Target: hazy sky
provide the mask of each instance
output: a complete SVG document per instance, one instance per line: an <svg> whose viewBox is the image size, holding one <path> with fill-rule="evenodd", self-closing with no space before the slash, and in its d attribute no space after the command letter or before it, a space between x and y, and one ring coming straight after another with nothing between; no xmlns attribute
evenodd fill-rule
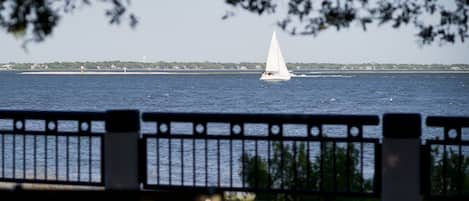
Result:
<svg viewBox="0 0 469 201"><path fill-rule="evenodd" d="M286 62L293 62L362 63L367 62L390 63L469 63L469 42L462 44L439 46L435 44L431 46L419 47L415 40L416 30L412 27L403 28L396 30L387 25L380 28L371 27L366 33L357 25L350 29L341 31L329 30L316 37L310 36L291 36L279 30L274 23L282 16L260 16L241 11L229 20L221 20L221 17L230 7L221 0L202 0L198 1L184 0L158 1L150 0L133 0L130 8L141 19L138 27L133 30L126 24L112 26L107 23L102 4L84 8L64 17L52 36L40 44L30 44L28 53L21 48L21 40L2 32L0 34L0 63L11 62L91 61L117 60L134 61L176 61L265 62L272 31L276 31Z"/></svg>

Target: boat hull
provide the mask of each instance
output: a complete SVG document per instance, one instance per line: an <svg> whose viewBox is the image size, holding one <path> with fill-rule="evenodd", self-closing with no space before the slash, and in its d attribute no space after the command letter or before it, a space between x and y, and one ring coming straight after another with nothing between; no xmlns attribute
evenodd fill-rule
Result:
<svg viewBox="0 0 469 201"><path fill-rule="evenodd" d="M267 81L287 81L291 79L291 76L287 76L271 75L262 75L260 79L260 80Z"/></svg>

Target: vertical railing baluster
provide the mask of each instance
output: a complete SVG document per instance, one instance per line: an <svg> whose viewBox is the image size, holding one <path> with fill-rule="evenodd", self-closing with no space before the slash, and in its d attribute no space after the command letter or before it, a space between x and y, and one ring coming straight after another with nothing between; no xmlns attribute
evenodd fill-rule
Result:
<svg viewBox="0 0 469 201"><path fill-rule="evenodd" d="M13 145L12 154L12 158L13 162L12 166L13 168L12 172L13 172L12 178L16 178L16 134L14 134L12 135L13 139L12 142L13 140L12 147Z"/></svg>
<svg viewBox="0 0 469 201"><path fill-rule="evenodd" d="M283 141L280 141L280 143L281 157L280 155L281 163L280 173L281 189L283 190L285 189L284 182L285 184L284 172L285 170L284 166L285 168L284 161L284 146Z"/></svg>
<svg viewBox="0 0 469 201"><path fill-rule="evenodd" d="M181 152L180 151L181 155L180 153L181 161L181 185L184 186L184 151L183 140L181 137L180 142L180 146Z"/></svg>
<svg viewBox="0 0 469 201"><path fill-rule="evenodd" d="M233 139L229 139L230 144L229 148L230 146L230 152L229 150L230 154L229 152L230 155L229 160L230 160L229 165L230 167L229 166L230 177L229 175L230 179L229 179L230 184L230 188L233 188L233 170L232 172L233 166Z"/></svg>
<svg viewBox="0 0 469 201"><path fill-rule="evenodd" d="M332 149L333 164L333 178L334 176L333 185L333 192L337 192L337 181L338 183L337 176L337 172L336 155L336 143L334 140L332 146L333 150Z"/></svg>
<svg viewBox="0 0 469 201"><path fill-rule="evenodd" d="M33 178L36 179L37 179L37 174L36 159L36 143L37 143L36 139L36 135L33 135Z"/></svg>
<svg viewBox="0 0 469 201"><path fill-rule="evenodd" d="M58 135L56 132L55 139L55 176L56 174L55 179L58 180L59 180L59 175L58 171L59 167L58 162L59 161L58 158ZM56 127L58 127L58 122L56 122Z"/></svg>
<svg viewBox="0 0 469 201"><path fill-rule="evenodd" d="M195 140L196 142L195 134L193 134L192 145L193 151L192 151L193 167L193 185L195 188L196 184L196 145Z"/></svg>
<svg viewBox="0 0 469 201"><path fill-rule="evenodd" d="M373 187L374 191L374 195L375 194L379 195L381 192L381 184L382 166L381 161L382 163L381 152L381 144L378 143L380 142L375 142L374 145L375 152L374 150L375 159L374 164L375 164L374 181ZM425 164L421 164L423 165L421 166L425 168L431 166L427 166L425 167Z"/></svg>
<svg viewBox="0 0 469 201"><path fill-rule="evenodd" d="M80 154L81 150L81 138L80 133L77 137L77 181L80 181L81 179L81 162L80 164L81 160L81 152Z"/></svg>
<svg viewBox="0 0 469 201"><path fill-rule="evenodd" d="M446 144L444 144L443 147L444 148L443 153L443 172L442 170L443 174L442 174L443 176L443 193L446 197L447 193L447 177L446 179L447 173L447 159Z"/></svg>
<svg viewBox="0 0 469 201"><path fill-rule="evenodd" d="M208 143L207 136L205 136L205 187L208 187Z"/></svg>
<svg viewBox="0 0 469 201"><path fill-rule="evenodd" d="M171 187L172 181L172 153L171 155L172 151L172 142L171 133L169 133L168 138L168 160L169 164L168 162L169 176L169 184Z"/></svg>
<svg viewBox="0 0 469 201"><path fill-rule="evenodd" d="M464 182L462 174L463 176L462 164L463 160L461 140L459 140L459 144L458 149L459 147L458 154L458 161L459 159L458 166L458 195L461 196L462 194L463 182L463 180Z"/></svg>
<svg viewBox="0 0 469 201"><path fill-rule="evenodd" d="M242 151L241 149L242 153L241 155L242 163L242 187L245 188L245 183L246 177L245 179L246 174L245 165L245 155L244 157L245 151L245 144L244 139L243 137L241 141L242 145Z"/></svg>
<svg viewBox="0 0 469 201"><path fill-rule="evenodd" d="M69 140L69 136L67 134L66 139L66 146L65 150L66 156L66 181L69 181L69 142L70 144ZM101 177L104 177L104 175L101 175ZM103 169L103 166L100 167ZM102 157L101 160L103 161ZM103 146L103 144L100 145Z"/></svg>
<svg viewBox="0 0 469 201"><path fill-rule="evenodd" d="M259 176L258 160L259 156L258 155L258 140L255 140L255 157L254 155L255 161L254 160L255 164L255 173L256 171L255 178L255 186L257 190L259 188L258 183L258 177L259 179L258 174Z"/></svg>
<svg viewBox="0 0 469 201"><path fill-rule="evenodd" d="M220 165L220 141L221 140L217 139L217 173L218 187L221 187L221 180Z"/></svg>
<svg viewBox="0 0 469 201"><path fill-rule="evenodd" d="M360 176L361 174L360 181L360 192L364 192L364 171L363 173L364 167L364 149L363 142L361 142L360 145Z"/></svg>
<svg viewBox="0 0 469 201"><path fill-rule="evenodd" d="M23 149L22 147L23 151L22 151L23 153L23 179L26 179L26 134L23 134Z"/></svg>
<svg viewBox="0 0 469 201"><path fill-rule="evenodd" d="M161 184L160 183L160 167L159 162L160 164L159 153L159 137L157 133L156 144L155 148L156 150L156 163L157 171L156 169L157 173L157 185Z"/></svg>
<svg viewBox="0 0 469 201"><path fill-rule="evenodd" d="M47 144L48 146L47 142L47 138L48 136L47 133L44 137L44 179L46 180L48 179L47 166Z"/></svg>
<svg viewBox="0 0 469 201"><path fill-rule="evenodd" d="M2 170L1 175L2 173L2 178L5 178L5 144L4 137L5 139L5 134L2 134L1 138L2 148L2 155L1 160L2 166Z"/></svg>
<svg viewBox="0 0 469 201"><path fill-rule="evenodd" d="M104 158L103 160L104 154L104 136L100 136L100 153L101 151L100 156L100 175L101 183L104 183Z"/></svg>
<svg viewBox="0 0 469 201"><path fill-rule="evenodd" d="M320 169L319 167L320 175L320 180L319 185L320 191L323 191L324 189L324 163L323 165L324 161L324 141L321 140L320 143Z"/></svg>
<svg viewBox="0 0 469 201"><path fill-rule="evenodd" d="M88 171L89 175L88 176L88 181L91 182L92 180L92 137L90 132L88 137L88 161L89 159L88 164ZM91 124L90 122L89 125L91 127ZM91 129L90 127L90 131L91 131Z"/></svg>
<svg viewBox="0 0 469 201"><path fill-rule="evenodd" d="M459 128L454 128L454 129L456 133L456 139L458 140L457 144L458 148L458 158L457 171L458 175L457 182L457 192L458 196L462 196L462 191L464 179L462 167L463 160L462 145L462 132L461 127L457 127Z"/></svg>
<svg viewBox="0 0 469 201"><path fill-rule="evenodd" d="M310 170L311 166L310 157L310 142L309 139L306 143L306 164L307 168L306 173L307 174L306 177L306 182L305 186L303 186L304 189L308 189L310 186ZM311 190L310 188L309 190Z"/></svg>
<svg viewBox="0 0 469 201"><path fill-rule="evenodd" d="M291 142L293 143L293 172L294 176L293 181L294 179L293 189L295 190L299 189L297 188L298 184L298 170L297 165L301 165L302 164L297 164L297 159L298 155L297 152L297 148L296 141ZM291 188L290 190L292 190Z"/></svg>
<svg viewBox="0 0 469 201"><path fill-rule="evenodd" d="M268 185L267 188L272 188L272 184L271 171L271 141L269 140L267 140L267 167L268 179L267 177L268 181Z"/></svg>
<svg viewBox="0 0 469 201"><path fill-rule="evenodd" d="M346 179L346 190L347 192L351 192L351 180L350 175L351 167L350 150L352 146L351 142L347 142L346 155L346 161L345 167L346 171L345 175ZM355 168L354 166L353 168Z"/></svg>
<svg viewBox="0 0 469 201"><path fill-rule="evenodd" d="M427 165L428 169L428 173L424 176L427 176L426 181L427 179L428 183L424 192L426 192L427 193L423 195L427 195L430 196L434 193L432 193L433 180L432 182L433 166L435 164L431 163L434 162L431 160L432 154L432 144L428 143L426 145L427 148L424 150L426 151L425 155L427 163L423 165ZM435 161L436 163L436 158Z"/></svg>
<svg viewBox="0 0 469 201"><path fill-rule="evenodd" d="M139 163L139 171L141 171L139 174L140 179L139 181L143 183L143 187L149 184L150 178L149 179L150 171L150 165L149 160L151 160L149 156L149 141L146 135L145 136L144 134L140 136L139 141L139 153L143 153L144 154L139 154L139 160L141 160Z"/></svg>

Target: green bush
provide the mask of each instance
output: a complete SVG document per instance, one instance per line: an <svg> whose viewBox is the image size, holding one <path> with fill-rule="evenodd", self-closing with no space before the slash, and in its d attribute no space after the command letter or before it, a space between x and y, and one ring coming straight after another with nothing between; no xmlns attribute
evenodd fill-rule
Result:
<svg viewBox="0 0 469 201"><path fill-rule="evenodd" d="M271 188L280 189L282 182L285 189L310 190L320 190L321 180L321 155L314 156L312 160L307 158L307 149L304 143L294 143L292 146L286 143L276 142L272 144L272 158L269 160L258 156L245 154L241 156L240 161L244 167L240 171L240 175L247 186L256 188L267 189ZM348 166L350 182L350 191L355 192L359 192L363 187L363 191L370 192L373 190L372 179L366 180L362 177L358 168L359 162L359 151L355 149L353 144L348 144L349 154L349 161L347 161L347 147L336 146L334 153L334 144L330 142L323 142L323 155L322 161L323 165L322 169L324 178L322 186L324 191L334 191L334 181L337 186L337 191L347 191L347 185L346 172ZM305 195L293 197L293 195L274 194L266 193L256 193L256 200L355 200L361 200L356 198L335 198L320 196L307 196ZM336 178L333 173L334 155L336 162ZM268 164L270 164L270 172L268 169ZM269 178L271 185L269 187Z"/></svg>
<svg viewBox="0 0 469 201"><path fill-rule="evenodd" d="M431 150L432 154L431 161L432 166L431 173L431 193L436 195L440 194L444 194L445 187L443 179L446 178L446 191L448 195L457 194L460 188L461 187L463 193L469 194L469 157L462 155L461 158L458 152L451 148L447 149L447 151L440 154L440 150L437 146ZM446 171L444 171L444 162L442 162L446 160ZM459 171L461 166L461 174ZM458 163L461 159L461 164ZM461 186L459 182L462 182Z"/></svg>
<svg viewBox="0 0 469 201"><path fill-rule="evenodd" d="M293 145L286 143L276 142L272 144L272 156L269 161L264 157L246 154L242 155L239 160L244 166L240 171L240 175L247 186L261 189L280 188L283 180L284 189L313 190L320 190L321 174L321 157L319 154L308 159L307 154L307 149L304 143L297 143ZM365 179L362 177L358 167L359 163L359 150L355 148L353 144L348 144L349 155L346 147L337 146L334 153L333 143L329 142L323 142L323 175L324 179L322 189L329 192L334 190L334 182L336 183L337 191L342 192L347 190L347 167L349 167L350 189L353 192L359 192L362 187L364 192L371 192L373 189L373 179ZM458 193L460 186L459 182L462 182L462 194L469 195L469 156L464 156L465 152L460 158L459 152L454 149L450 148L444 153L436 147L431 150L431 183L430 190L433 195L443 194L445 187L448 196L455 195ZM377 200L379 199L361 198L349 198L317 196L309 196L303 195L294 197L291 195L264 193L256 193L256 200L275 200L279 201L288 200ZM333 168L334 154L336 162L336 177L334 180ZM446 172L444 169L443 160L446 160ZM446 187L443 183L443 178L446 178ZM347 154L350 157L347 163ZM267 167L270 162L270 171ZM459 167L461 167L461 173L459 173ZM283 164L281 159L283 155Z"/></svg>

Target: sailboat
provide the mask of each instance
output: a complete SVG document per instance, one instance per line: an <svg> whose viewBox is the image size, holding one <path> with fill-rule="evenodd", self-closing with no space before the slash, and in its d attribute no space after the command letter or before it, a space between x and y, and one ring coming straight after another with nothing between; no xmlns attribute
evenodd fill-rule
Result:
<svg viewBox="0 0 469 201"><path fill-rule="evenodd" d="M290 80L291 76L290 72L288 70L281 52L279 44L276 37L276 33L274 31L273 33L267 59L266 68L261 77L260 80L271 81L285 81Z"/></svg>

